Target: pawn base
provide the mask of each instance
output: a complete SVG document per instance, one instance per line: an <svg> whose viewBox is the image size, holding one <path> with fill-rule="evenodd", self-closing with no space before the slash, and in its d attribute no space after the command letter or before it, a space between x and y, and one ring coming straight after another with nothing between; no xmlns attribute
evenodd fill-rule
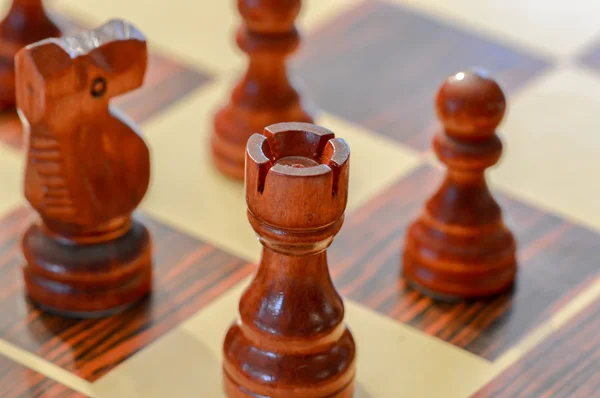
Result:
<svg viewBox="0 0 600 398"><path fill-rule="evenodd" d="M509 280L495 288L484 292L472 293L465 293L465 289L469 288L468 286L454 289L435 290L437 287L421 283L415 279L411 279L412 277L405 272L403 276L407 281L408 285L413 289L422 294L436 301L448 303L457 303L467 301L483 299L490 299L509 292L513 289L514 283L514 278L509 278Z"/></svg>
<svg viewBox="0 0 600 398"><path fill-rule="evenodd" d="M473 296L469 296L455 295L437 292L429 289L412 280L407 280L408 286L413 289L425 296L429 297L435 301L444 303L453 304L464 302L474 301L478 299L489 299L509 292L513 289L514 283L509 284L506 288L499 289L498 293L488 294L490 295Z"/></svg>
<svg viewBox="0 0 600 398"><path fill-rule="evenodd" d="M515 241L511 233L503 226L475 237L452 236L441 232L420 221L409 227L403 258L403 275L409 285L427 296L439 301L452 302L490 298L505 293L513 288L517 270Z"/></svg>
<svg viewBox="0 0 600 398"><path fill-rule="evenodd" d="M408 286L413 289L425 296L429 297L436 301L448 303L452 304L453 303L457 303L467 300L461 296L441 293L433 291L421 285L413 280L408 279L407 282Z"/></svg>
<svg viewBox="0 0 600 398"><path fill-rule="evenodd" d="M139 222L133 221L131 229L123 236L118 239L100 244L84 245L76 245L59 241L46 235L37 223L33 225L25 232L22 241L23 252L27 263L23 268L26 291L29 298L35 305L45 311L67 317L78 318L97 318L110 316L123 311L138 302L150 293L152 282L151 251L151 240L147 229Z"/></svg>

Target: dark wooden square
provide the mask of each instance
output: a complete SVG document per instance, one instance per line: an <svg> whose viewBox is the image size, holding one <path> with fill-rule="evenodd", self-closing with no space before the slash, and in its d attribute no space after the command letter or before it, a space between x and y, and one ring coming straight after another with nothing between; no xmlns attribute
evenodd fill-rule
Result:
<svg viewBox="0 0 600 398"><path fill-rule="evenodd" d="M326 110L378 133L384 134L419 150L428 148L432 131L438 126L434 116L433 99L440 83L449 75L469 67L482 67L493 73L508 93L512 93L545 68L548 62L498 43L477 34L420 14L400 6L375 0L369 0L337 17L319 29L306 36L296 62L296 71L303 80L307 97Z"/></svg>
<svg viewBox="0 0 600 398"><path fill-rule="evenodd" d="M0 337L45 359L89 381L95 381L119 364L178 325L236 284L252 273L254 267L231 255L147 217L141 218L152 234L154 254L154 290L152 296L134 308L113 317L99 320L72 320L42 313L32 306L25 298L21 270L23 260L20 250L20 234L32 220L32 213L27 208L20 208L0 221L0 314Z"/></svg>
<svg viewBox="0 0 600 398"><path fill-rule="evenodd" d="M347 216L344 226L330 249L330 265L335 282L342 294L375 310L487 359L494 360L548 318L578 292L600 276L597 254L600 238L598 234L501 194L495 195L503 208L506 222L516 235L519 248L519 272L515 291L492 300L455 304L437 303L408 288L401 276L401 256L406 228L416 217L427 199L435 192L443 177L442 172L432 166L423 166L395 184L362 207Z"/></svg>
<svg viewBox="0 0 600 398"><path fill-rule="evenodd" d="M48 398L85 398L86 396L67 387L33 370L27 368L7 358L0 356L0 397L9 398L43 397Z"/></svg>
<svg viewBox="0 0 600 398"><path fill-rule="evenodd" d="M497 377L474 396L479 398L504 396L529 398L546 397L591 397L600 396L600 336L598 332L600 328L600 302L596 301L560 329L552 334Z"/></svg>

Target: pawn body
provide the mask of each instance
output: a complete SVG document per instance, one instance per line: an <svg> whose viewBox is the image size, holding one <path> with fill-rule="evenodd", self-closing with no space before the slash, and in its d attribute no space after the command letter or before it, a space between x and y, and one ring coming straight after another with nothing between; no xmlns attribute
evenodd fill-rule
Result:
<svg viewBox="0 0 600 398"><path fill-rule="evenodd" d="M27 263L23 270L27 292L30 298L42 308L65 315L80 317L93 317L109 315L129 306L149 293L151 284L151 245L149 233L141 223L133 219L131 214L142 200L148 187L150 172L150 156L148 148L133 124L109 106L110 98L142 86L147 63L146 39L135 27L126 22L114 20L93 31L63 39L51 39L28 46L17 54L17 104L28 138L28 151L25 175L25 197L40 217L23 235L22 248Z"/></svg>
<svg viewBox="0 0 600 398"><path fill-rule="evenodd" d="M354 388L356 348L352 334L344 324L344 304L333 285L328 271L326 250L341 227L347 199L349 150L345 141L335 138L332 132L313 125L301 123L285 123L268 127L263 135L252 135L247 147L246 190L249 220L264 248L258 271L239 302L240 320L231 326L224 341L224 387L229 398L256 397L351 398Z"/></svg>
<svg viewBox="0 0 600 398"><path fill-rule="evenodd" d="M13 107L15 103L15 74L14 57L19 50L27 45L49 37L59 37L61 33L59 29L46 13L41 0L13 0L7 14L0 24L0 109Z"/></svg>
<svg viewBox="0 0 600 398"><path fill-rule="evenodd" d="M214 122L214 131L211 141L212 154L214 163L221 172L230 177L241 180L244 178L244 164L246 143L252 134L261 132L263 127L282 122L312 122L313 118L290 79L286 64L286 58L295 51L301 38L293 23L300 10L301 0L280 1L266 0L256 1L238 0L238 8L245 21L236 34L239 47L249 55L249 64L245 74L235 87L228 103L217 112Z"/></svg>
<svg viewBox="0 0 600 398"><path fill-rule="evenodd" d="M409 283L426 294L442 300L471 299L489 297L503 292L513 287L516 271L516 243L512 234L506 227L502 218L502 212L487 186L484 173L485 169L497 163L502 153L502 144L495 131L505 112L505 98L499 86L482 72L468 71L451 76L442 86L437 97L437 112L444 127L444 132L434 136L434 149L440 160L448 166L447 174L440 188L427 202L419 218L408 228L403 258L403 274Z"/></svg>

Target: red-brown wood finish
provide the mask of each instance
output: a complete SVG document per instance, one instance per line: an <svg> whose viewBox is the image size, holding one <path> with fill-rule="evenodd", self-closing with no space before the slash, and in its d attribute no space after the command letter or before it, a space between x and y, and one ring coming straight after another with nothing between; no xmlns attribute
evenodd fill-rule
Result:
<svg viewBox="0 0 600 398"><path fill-rule="evenodd" d="M427 151L438 126L431 104L431 96L438 88L438 84L451 73L469 65L480 65L501 81L503 89L510 95L549 68L555 60L514 48L471 29L464 29L464 24L455 24L405 5L398 1L370 0L357 2L316 27L311 29L293 63L293 70L301 77L305 94L322 109L343 119L365 127L370 132L388 137L421 152Z"/></svg>
<svg viewBox="0 0 600 398"><path fill-rule="evenodd" d="M289 75L286 64L286 59L299 45L300 37L294 23L301 7L301 0L238 0L238 8L244 21L237 33L237 42L240 48L249 55L249 66L244 76L233 90L229 103L218 111L215 118L211 145L214 163L219 170L229 176L240 180L244 179L244 163L246 143L252 134L261 132L263 127L282 122L312 122L313 118L306 104L301 101L300 96Z"/></svg>
<svg viewBox="0 0 600 398"><path fill-rule="evenodd" d="M27 45L49 37L59 37L61 34L60 30L48 16L43 6L42 0L13 0L8 13L0 24L0 109L13 107L15 103L15 73L14 58L16 53L22 48Z"/></svg>
<svg viewBox="0 0 600 398"><path fill-rule="evenodd" d="M488 189L485 178L485 169L497 163L502 154L502 144L495 131L502 120L506 109L505 96L497 83L480 70L470 70L450 76L442 85L437 94L436 105L437 114L444 127L444 132L437 134L433 141L434 150L441 161L447 165L448 169L445 179L438 191L428 200L419 218L408 229L406 238L403 265L403 274L410 283L426 294L442 299L459 299L480 298L496 295L512 287L516 272L516 241L503 222L501 209Z"/></svg>
<svg viewBox="0 0 600 398"><path fill-rule="evenodd" d="M331 280L328 268L326 251L343 222L348 190L349 148L346 142L324 128L304 123L282 123L265 128L263 135L255 134L248 140L246 158L246 195L249 220L264 248L257 273L242 297L239 306L240 320L231 326L224 341L224 383L226 392L230 398L252 397L297 398L351 397L354 389L356 347L352 335L344 323L344 305Z"/></svg>
<svg viewBox="0 0 600 398"><path fill-rule="evenodd" d="M148 148L133 124L108 105L111 98L142 86L147 64L147 45L143 34L128 22L112 20L96 30L62 39L52 39L25 47L16 57L17 79L17 103L28 137L28 151L25 175L25 197L41 218L24 233L22 247L27 264L23 270L28 296L44 308L66 315L81 316L105 316L127 307L149 293L151 284L151 245L149 233L142 224L132 219L131 215L146 193L150 175L150 156Z"/></svg>

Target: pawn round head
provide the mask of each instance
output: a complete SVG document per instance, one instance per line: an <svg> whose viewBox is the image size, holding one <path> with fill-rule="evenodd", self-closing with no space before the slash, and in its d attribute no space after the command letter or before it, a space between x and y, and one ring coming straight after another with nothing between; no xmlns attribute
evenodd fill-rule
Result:
<svg viewBox="0 0 600 398"><path fill-rule="evenodd" d="M503 119L506 108L506 100L503 92L499 85L482 70L470 70L457 73L446 79L438 91L436 99L436 109L438 117L442 123L447 134L453 137L465 140L475 140L483 138L488 138L494 135L496 129Z"/></svg>

